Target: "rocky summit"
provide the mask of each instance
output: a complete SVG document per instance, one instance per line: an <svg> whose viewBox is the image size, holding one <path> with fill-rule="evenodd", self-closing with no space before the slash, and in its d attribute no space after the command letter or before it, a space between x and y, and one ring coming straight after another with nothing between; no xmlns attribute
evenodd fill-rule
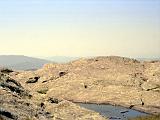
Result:
<svg viewBox="0 0 160 120"><path fill-rule="evenodd" d="M81 59L71 62L63 64L55 64L57 63L43 65L45 66L39 70L33 71L15 71L8 73L1 73L1 86L0 91L1 97L0 102L1 106L0 113L3 119L26 119L30 118L37 119L52 119L57 120L61 119L66 120L78 120L83 119L92 120L99 120L108 119L101 116L97 113L80 107L72 102L92 103L103 104L107 104L118 105L142 111L153 114L160 114L160 61L140 61L133 59L121 57L113 56L106 57L99 57L87 59Z"/></svg>

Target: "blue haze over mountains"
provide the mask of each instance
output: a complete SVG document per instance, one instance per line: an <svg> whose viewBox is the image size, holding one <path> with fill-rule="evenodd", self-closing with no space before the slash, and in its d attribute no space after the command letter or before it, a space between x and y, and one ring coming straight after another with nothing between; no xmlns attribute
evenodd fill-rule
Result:
<svg viewBox="0 0 160 120"><path fill-rule="evenodd" d="M35 70L40 68L43 67L44 64L51 63L65 63L76 60L82 57L75 57L63 56L59 56L43 57L38 58L34 57L30 57L22 55L0 55L0 67L3 68L1 67L10 68L16 70ZM160 60L160 57L144 58L139 57L135 59L142 61L143 60ZM87 58L91 58L91 56L89 57L85 57Z"/></svg>

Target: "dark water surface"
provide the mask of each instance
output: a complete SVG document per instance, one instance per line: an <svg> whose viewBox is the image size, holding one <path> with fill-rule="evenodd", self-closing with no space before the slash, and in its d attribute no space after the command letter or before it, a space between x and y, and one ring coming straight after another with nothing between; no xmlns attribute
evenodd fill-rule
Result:
<svg viewBox="0 0 160 120"><path fill-rule="evenodd" d="M99 113L103 116L110 119L111 120L128 120L128 118L132 118L140 116L145 116L149 114L138 111L130 109L128 109L124 107L118 106L106 105L90 104L78 103L76 103L82 107L95 111Z"/></svg>

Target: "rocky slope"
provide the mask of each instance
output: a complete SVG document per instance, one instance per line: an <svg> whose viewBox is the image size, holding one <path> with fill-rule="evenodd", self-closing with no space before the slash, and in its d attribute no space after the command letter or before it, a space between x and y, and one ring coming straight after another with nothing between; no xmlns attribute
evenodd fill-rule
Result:
<svg viewBox="0 0 160 120"><path fill-rule="evenodd" d="M51 98L45 98L45 96L41 95L25 89L20 83L13 79L9 77L9 75L2 73L0 73L0 120L86 120L90 119L97 120L105 120L105 118L101 117L98 113L79 107L79 106L65 100L59 100L55 98L49 97Z"/></svg>
<svg viewBox="0 0 160 120"><path fill-rule="evenodd" d="M30 91L44 95L46 99L50 98L55 98L68 100L76 102L101 103L107 103L119 105L136 109L144 111L149 113L156 114L160 113L160 61L138 61L134 59L125 58L123 57L110 56L108 57L100 57L89 59L80 59L69 63L63 64L46 64L43 68L36 71L26 71L18 73L19 72L14 72L11 74L12 78L17 79L21 83L23 87ZM41 97L37 97L38 99L42 99Z"/></svg>

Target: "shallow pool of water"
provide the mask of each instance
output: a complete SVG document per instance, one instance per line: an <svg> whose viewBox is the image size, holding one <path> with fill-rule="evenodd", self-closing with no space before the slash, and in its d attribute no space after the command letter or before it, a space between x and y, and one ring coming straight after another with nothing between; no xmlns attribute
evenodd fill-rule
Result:
<svg viewBox="0 0 160 120"><path fill-rule="evenodd" d="M144 116L149 115L143 112L138 111L130 109L128 109L124 107L118 106L106 105L90 104L78 103L76 103L82 107L95 111L99 113L103 116L109 118L111 120L117 120L115 119L124 120L128 120L128 118L132 118L140 116Z"/></svg>

